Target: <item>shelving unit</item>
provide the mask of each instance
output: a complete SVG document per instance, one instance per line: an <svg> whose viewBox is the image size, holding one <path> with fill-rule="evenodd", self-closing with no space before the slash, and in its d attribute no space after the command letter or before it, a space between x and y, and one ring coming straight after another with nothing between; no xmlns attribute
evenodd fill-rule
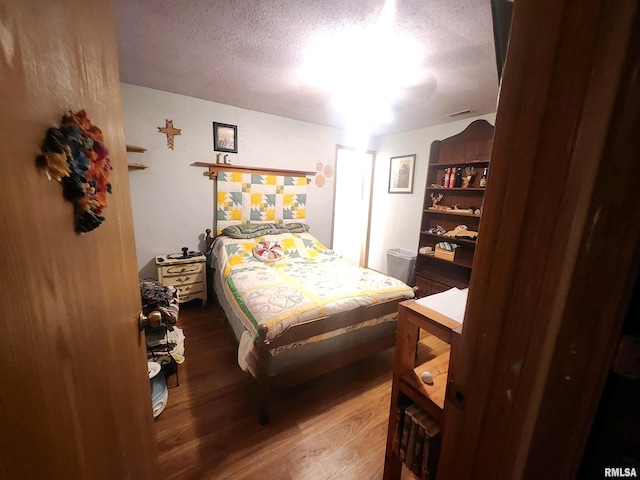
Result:
<svg viewBox="0 0 640 480"><path fill-rule="evenodd" d="M489 167L494 127L484 120L473 121L463 132L445 139L434 141L431 146L424 197L418 251L424 247L430 247L434 250L437 243L444 242L458 244L453 262L436 257L432 254L417 254L414 284L417 288L418 297L434 294L454 287L465 288L469 285L476 243L475 239L450 237L429 231L440 227L448 232L453 230L459 225L466 225L469 231L478 232L481 216L475 212L481 212L485 188L480 187L480 179L484 169ZM476 170L468 188L456 187L443 187L446 170L454 167L459 168L472 167ZM443 194L438 206L452 208L447 211L433 208L432 194Z"/></svg>
<svg viewBox="0 0 640 480"><path fill-rule="evenodd" d="M402 441L398 438L401 428L402 410L412 403L436 421L442 431L445 419L446 398L450 357L458 347L462 324L419 304L414 299L400 303L397 328L397 336L385 459L384 480L396 480L401 478L403 461L399 446ZM417 342L420 336L421 329L439 338L450 345L450 349L424 363L416 365ZM422 452L433 456L422 464L431 466L431 471L421 471L419 478L431 479L435 478L439 441L439 436L429 439L432 443L428 450L423 448ZM426 384L421 379L421 374L428 370L433 376L433 384Z"/></svg>
<svg viewBox="0 0 640 480"><path fill-rule="evenodd" d="M143 147L139 146L132 145L126 144L126 152L137 153L144 153L147 149ZM128 167L129 170L140 170L148 168L148 166L144 164L139 163L135 163L129 162Z"/></svg>

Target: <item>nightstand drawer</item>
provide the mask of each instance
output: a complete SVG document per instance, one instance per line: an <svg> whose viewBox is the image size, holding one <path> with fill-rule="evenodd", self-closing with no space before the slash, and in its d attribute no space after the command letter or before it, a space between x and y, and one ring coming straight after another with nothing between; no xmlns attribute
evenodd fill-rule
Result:
<svg viewBox="0 0 640 480"><path fill-rule="evenodd" d="M172 285L177 287L181 285L196 283L202 283L204 278L204 272L199 272L197 273L192 273L184 274L176 276L171 276L163 275L163 284L168 285Z"/></svg>
<svg viewBox="0 0 640 480"><path fill-rule="evenodd" d="M202 298L200 294L188 293L190 294L180 294L179 298L179 302L181 303L185 303L192 300L196 298Z"/></svg>
<svg viewBox="0 0 640 480"><path fill-rule="evenodd" d="M179 293L179 302L183 302L187 300L185 299L188 295L192 295L202 293L204 288L203 283L199 283L195 284L191 284L187 285L175 286Z"/></svg>
<svg viewBox="0 0 640 480"><path fill-rule="evenodd" d="M204 262L197 262L199 263L181 264L177 265L173 265L162 267L163 272L163 276L170 275L179 275L189 273L193 273L202 272L204 268Z"/></svg>

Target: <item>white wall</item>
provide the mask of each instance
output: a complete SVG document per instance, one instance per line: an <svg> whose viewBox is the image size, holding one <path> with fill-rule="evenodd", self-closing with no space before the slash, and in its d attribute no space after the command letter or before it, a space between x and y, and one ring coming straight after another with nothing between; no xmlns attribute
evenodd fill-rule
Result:
<svg viewBox="0 0 640 480"><path fill-rule="evenodd" d="M148 149L144 154L128 153L129 162L148 164L149 169L129 171L138 265L141 278L156 277L154 258L160 254L180 252L181 247L204 251L204 229L213 227L214 211L213 182L203 175L204 168L190 165L196 161L215 162L212 125L213 121L238 125L238 154L229 154L233 164L316 171L316 164L335 166L336 145L346 145L345 133L340 130L161 91L126 84L121 84L126 143L142 146ZM494 124L495 113L374 139L372 149L377 151L374 176L369 263L370 268L386 272L387 249L398 247L413 251L417 249L428 158L431 143L461 132L473 120L483 118ZM313 181L309 184L307 200L307 220L314 235L326 245L330 245L334 179L330 177L321 189ZM416 153L413 194L388 194L388 187L390 158ZM166 136L156 127L165 127L165 120L172 120L175 128L181 129L181 135L174 136L174 150L167 148Z"/></svg>
<svg viewBox="0 0 640 480"><path fill-rule="evenodd" d="M141 278L156 277L154 259L156 255L179 252L182 247L204 251L204 230L213 226L214 212L213 182L203 175L205 168L190 165L195 162L215 162L212 123L217 122L238 125L238 154L230 154L231 164L315 171L318 163L335 167L336 145L344 142L343 132L337 129L321 126L170 93L122 83L123 111L126 143L148 148L144 154L128 153L129 162L148 164L149 169L129 171L138 265ZM320 189L313 180L309 183L307 201L307 220L314 235L326 245L330 245L331 221L333 202L333 176ZM174 150L168 148L165 134L158 131L158 127L165 127L165 120L172 120L174 127L181 130L181 135L174 137Z"/></svg>
<svg viewBox="0 0 640 480"><path fill-rule="evenodd" d="M484 119L495 125L495 113L378 138L375 147L377 152L375 166L372 209L371 234L368 267L387 273L387 250L391 248L403 248L416 253L419 239L419 232L430 147L433 140L440 140L461 132L474 120ZM413 190L413 194L388 194L390 157L416 154L416 161Z"/></svg>

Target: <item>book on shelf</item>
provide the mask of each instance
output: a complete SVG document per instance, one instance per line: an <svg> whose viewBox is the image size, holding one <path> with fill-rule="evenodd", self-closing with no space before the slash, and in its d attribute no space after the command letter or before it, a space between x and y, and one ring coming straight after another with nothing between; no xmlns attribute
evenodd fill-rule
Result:
<svg viewBox="0 0 640 480"><path fill-rule="evenodd" d="M414 461L416 446L416 440L418 428L418 423L417 418L422 412L418 407L411 415L411 422L409 426L409 433L406 458L405 462L406 466L410 468Z"/></svg>
<svg viewBox="0 0 640 480"><path fill-rule="evenodd" d="M394 433L393 441L392 446L392 451L395 455L399 455L399 449L401 441L403 430L403 425L405 414L405 408L412 404L411 400L406 397L400 397L396 409L396 429Z"/></svg>
<svg viewBox="0 0 640 480"><path fill-rule="evenodd" d="M399 450L399 457L402 462L406 461L408 450L409 438L411 430L413 414L420 410L417 405L412 403L412 404L406 407L403 422L403 427Z"/></svg>
<svg viewBox="0 0 640 480"><path fill-rule="evenodd" d="M440 426L434 418L428 417L423 421L424 439L422 449L422 456L419 480L431 480L435 478L440 447Z"/></svg>
<svg viewBox="0 0 640 480"><path fill-rule="evenodd" d="M434 418L406 397L401 397L396 408L396 428L392 445L392 450L412 473L420 480L432 480L435 476L439 454L440 436L440 426Z"/></svg>
<svg viewBox="0 0 640 480"><path fill-rule="evenodd" d="M421 410L416 416L415 418L417 426L416 440L413 460L410 465L407 461L407 465L414 474L419 478L422 469L425 439L425 423L433 419L429 414Z"/></svg>

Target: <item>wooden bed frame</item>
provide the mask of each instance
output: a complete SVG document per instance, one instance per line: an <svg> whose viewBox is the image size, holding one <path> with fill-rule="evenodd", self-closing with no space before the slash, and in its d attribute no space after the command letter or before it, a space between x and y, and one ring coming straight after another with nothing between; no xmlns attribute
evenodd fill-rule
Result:
<svg viewBox="0 0 640 480"><path fill-rule="evenodd" d="M279 335L271 340L267 338L268 328L265 324L258 327L257 390L259 423L265 426L269 421L269 398L271 388L290 385L314 378L395 346L395 331L391 334L376 339L361 345L343 350L337 353L330 358L323 358L286 371L274 376L269 376L269 366L271 357L270 350L275 348L318 335L360 323L364 321L397 312L399 303L407 299L402 298L364 307L359 307L352 310L314 319L288 327ZM209 248L212 243L211 230L207 229L206 241Z"/></svg>
<svg viewBox="0 0 640 480"><path fill-rule="evenodd" d="M322 358L272 377L268 375L269 364L271 356L270 349L297 341L306 339L310 337L360 323L366 320L399 311L398 305L404 299L390 301L328 316L319 318L287 328L282 334L270 341L267 338L268 326L260 325L258 332L258 373L257 377L259 422L263 425L269 422L268 401L271 387L298 383L319 376L387 349L395 345L395 331L391 334L358 346L343 350L329 358Z"/></svg>
<svg viewBox="0 0 640 480"><path fill-rule="evenodd" d="M281 373L276 376L269 376L270 351L271 349L335 330L360 323L366 320L397 312L399 303L406 299L398 299L364 307L360 307L353 310L312 320L289 327L274 339L267 340L268 327L263 325L258 328L257 388L259 420L263 425L269 422L269 413L268 409L270 389L278 385L289 385L310 379L365 358L394 346L395 342L395 332L361 345L343 350L329 358L323 358ZM297 170L287 170L239 165L230 165L196 162L193 166L208 167L204 175L214 182L214 199L217 198L217 174L223 171L281 176L306 177L308 182L316 172ZM206 242L209 250L214 240L210 229L206 229ZM214 222L218 221L214 214ZM215 232L218 226L214 224Z"/></svg>

